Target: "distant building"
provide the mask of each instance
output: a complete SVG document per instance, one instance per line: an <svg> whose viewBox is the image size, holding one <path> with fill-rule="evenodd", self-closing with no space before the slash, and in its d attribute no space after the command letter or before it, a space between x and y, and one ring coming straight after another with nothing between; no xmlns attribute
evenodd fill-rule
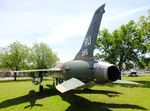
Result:
<svg viewBox="0 0 150 111"><path fill-rule="evenodd" d="M0 69L0 77L11 77L12 75L11 70L7 69Z"/></svg>

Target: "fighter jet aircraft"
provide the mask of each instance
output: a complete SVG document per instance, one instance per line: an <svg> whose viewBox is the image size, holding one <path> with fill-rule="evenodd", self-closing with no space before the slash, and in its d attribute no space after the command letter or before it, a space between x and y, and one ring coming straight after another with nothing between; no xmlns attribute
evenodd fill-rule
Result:
<svg viewBox="0 0 150 111"><path fill-rule="evenodd" d="M89 86L96 84L100 84L104 83L117 81L117 80L121 78L121 74L119 70L115 65L105 62L94 60L93 52L94 52L96 41L98 34L101 21L103 15L105 11L104 10L105 4L104 4L98 8L95 12L91 22L89 28L87 32L80 50L79 51L76 55L74 59L70 61L53 65L50 69L33 70L19 71L13 71L18 73L21 72L36 72L34 71L40 72L47 71L52 75L53 79L53 86L57 88L56 89L62 93L73 89L78 88ZM41 83L43 78L43 74L41 73L39 73L39 78L37 78L33 80L35 84L38 84L39 82L39 88L41 92L43 91L43 87Z"/></svg>

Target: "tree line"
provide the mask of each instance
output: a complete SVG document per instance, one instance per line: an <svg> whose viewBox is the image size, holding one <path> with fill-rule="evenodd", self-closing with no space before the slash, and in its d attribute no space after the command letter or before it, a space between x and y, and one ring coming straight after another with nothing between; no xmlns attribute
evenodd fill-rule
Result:
<svg viewBox="0 0 150 111"><path fill-rule="evenodd" d="M0 67L1 69L5 69L15 71L27 69L45 69L49 68L55 63L59 60L56 53L52 51L52 50L47 44L43 43L34 43L32 47L29 47L17 41L18 42L14 42L9 45L5 47L1 47L0 50Z"/></svg>
<svg viewBox="0 0 150 111"><path fill-rule="evenodd" d="M99 32L100 33L97 40L97 44L96 48L99 49L99 53L96 54L96 58L99 59L109 62L118 66L121 72L124 68L125 65L127 69L135 67L139 67L143 68L147 66L150 66L150 57L145 57L146 54L150 53L150 9L148 12L148 16L141 16L138 20L137 22L130 20L127 24L121 25L119 29L114 30L113 32L109 32L109 30L108 29L104 29Z"/></svg>

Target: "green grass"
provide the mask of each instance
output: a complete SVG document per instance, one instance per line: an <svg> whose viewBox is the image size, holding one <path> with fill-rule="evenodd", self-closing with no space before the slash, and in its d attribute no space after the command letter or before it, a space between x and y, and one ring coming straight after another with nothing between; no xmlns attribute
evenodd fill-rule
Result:
<svg viewBox="0 0 150 111"><path fill-rule="evenodd" d="M45 91L43 93L39 93L38 90L38 86L34 86L30 89L31 84L31 80L20 80L15 82L13 81L0 81L0 111L54 111L137 111L150 110L150 75L146 74L148 75L141 75L138 77L126 77L128 76L123 77L123 79L128 80L137 81L144 84L144 86L140 87L128 85L115 85L110 83L105 85L94 86L94 87L88 90L75 90L62 94L57 91L49 85L46 85L51 83L51 81L47 79L42 83L45 87ZM48 88L51 87L50 89Z"/></svg>

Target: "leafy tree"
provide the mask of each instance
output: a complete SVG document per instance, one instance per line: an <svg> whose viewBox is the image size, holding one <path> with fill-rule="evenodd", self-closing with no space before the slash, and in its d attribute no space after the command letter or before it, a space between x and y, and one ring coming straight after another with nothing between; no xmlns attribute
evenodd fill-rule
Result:
<svg viewBox="0 0 150 111"><path fill-rule="evenodd" d="M2 48L1 57L1 63L4 68L8 68L14 71L20 70L21 69L26 68L26 59L28 55L29 51L29 48L25 45L22 44L18 42L15 42L6 47Z"/></svg>
<svg viewBox="0 0 150 111"><path fill-rule="evenodd" d="M49 48L47 44L41 43L35 43L32 48L28 48L27 46L22 44L18 42L15 42L4 48L0 48L1 52L0 53L0 64L1 68L6 68L10 69L14 71L25 69L43 69L50 68L58 59L57 55ZM16 74L15 72L15 76L14 80L16 80Z"/></svg>
<svg viewBox="0 0 150 111"><path fill-rule="evenodd" d="M142 34L145 38L145 42L147 49L147 55L149 55L150 53L150 9L148 12L148 16L141 16L139 19L138 23L137 24L139 28L140 26L140 30ZM143 56L143 62L145 65L145 66L150 68L150 57L147 57Z"/></svg>
<svg viewBox="0 0 150 111"><path fill-rule="evenodd" d="M150 41L148 42L147 42L146 46L149 54L150 52Z"/></svg>
<svg viewBox="0 0 150 111"><path fill-rule="evenodd" d="M45 69L49 68L55 63L56 63L57 60L58 62L58 58L56 54L56 53L53 52L51 48L49 48L47 44L43 43L35 43L31 49L30 59L31 63L30 63L32 68L39 69Z"/></svg>
<svg viewBox="0 0 150 111"><path fill-rule="evenodd" d="M148 12L148 16L142 16L140 17L138 22L137 25L139 29L141 32L142 36L146 37L145 38L145 40L148 40L150 39L150 9ZM150 44L150 41L149 42ZM145 42L146 42L146 41L145 41Z"/></svg>
<svg viewBox="0 0 150 111"><path fill-rule="evenodd" d="M146 53L147 49L144 43L145 41L149 41L148 40L146 36L143 36L143 34L141 30L134 21L130 20L128 24L124 25L123 25L117 30L115 30L111 33L109 33L107 29L105 29L101 31L101 35L97 40L97 48L101 51L95 56L99 59L101 59L117 65L121 71L123 68L123 64L126 64L126 66L132 66L133 64L134 63L140 65L138 66L143 66L142 62L141 61L141 56Z"/></svg>
<svg viewBox="0 0 150 111"><path fill-rule="evenodd" d="M1 67L10 69L14 71L15 71L25 68L27 66L26 63L27 57L29 52L29 48L25 45L22 44L18 42L15 42L6 47L2 48L2 50L0 56ZM14 80L16 80L16 74L15 72L15 76Z"/></svg>

